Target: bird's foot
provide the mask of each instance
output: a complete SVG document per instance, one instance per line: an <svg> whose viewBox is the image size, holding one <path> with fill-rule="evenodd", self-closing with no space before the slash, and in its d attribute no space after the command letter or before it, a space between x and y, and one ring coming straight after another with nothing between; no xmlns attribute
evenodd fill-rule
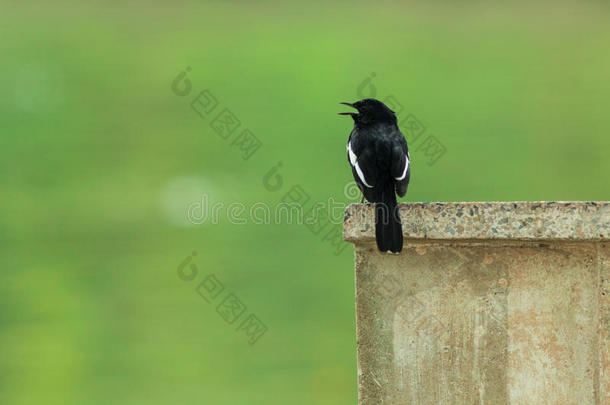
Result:
<svg viewBox="0 0 610 405"><path fill-rule="evenodd" d="M365 204L367 206L371 205L371 203L363 197L362 196L362 200L361 198L360 204Z"/></svg>

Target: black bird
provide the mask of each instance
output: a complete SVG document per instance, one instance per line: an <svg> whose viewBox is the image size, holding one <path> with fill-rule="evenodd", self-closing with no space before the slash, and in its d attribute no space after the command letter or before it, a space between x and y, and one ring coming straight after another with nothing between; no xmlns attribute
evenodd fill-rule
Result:
<svg viewBox="0 0 610 405"><path fill-rule="evenodd" d="M406 140L399 130L395 113L383 103L375 99L368 98L353 103L340 103L357 109L358 113L351 112L339 113L341 115L350 115L354 121L354 127L350 134L347 145L348 160L351 166L354 179L367 201L375 203L376 240L379 251L397 253L401 251L403 243L401 223L397 205L396 194L402 198L406 193L410 177L410 157Z"/></svg>

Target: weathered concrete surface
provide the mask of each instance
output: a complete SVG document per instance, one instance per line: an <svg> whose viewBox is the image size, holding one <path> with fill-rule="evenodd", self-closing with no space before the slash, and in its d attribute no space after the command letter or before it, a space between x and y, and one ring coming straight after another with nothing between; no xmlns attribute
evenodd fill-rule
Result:
<svg viewBox="0 0 610 405"><path fill-rule="evenodd" d="M610 203L542 203L470 203L400 204L405 246L401 255L382 254L374 246L373 209L359 204L348 207L344 229L345 239L355 243L359 404L610 404L610 244L607 240L610 229Z"/></svg>

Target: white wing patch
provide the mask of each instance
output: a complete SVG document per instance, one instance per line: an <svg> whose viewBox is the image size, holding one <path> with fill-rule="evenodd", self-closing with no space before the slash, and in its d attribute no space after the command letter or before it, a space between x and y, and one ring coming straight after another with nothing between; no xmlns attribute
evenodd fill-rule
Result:
<svg viewBox="0 0 610 405"><path fill-rule="evenodd" d="M366 181L363 173L357 162L357 157L351 148L351 143L348 143L347 150L348 148L348 153L350 162L355 169L360 179L366 187L371 188L373 187L366 182Z"/></svg>
<svg viewBox="0 0 610 405"><path fill-rule="evenodd" d="M404 179L408 170L410 162L410 157L408 151L407 153L405 167L401 176L394 178L398 181L400 181Z"/></svg>

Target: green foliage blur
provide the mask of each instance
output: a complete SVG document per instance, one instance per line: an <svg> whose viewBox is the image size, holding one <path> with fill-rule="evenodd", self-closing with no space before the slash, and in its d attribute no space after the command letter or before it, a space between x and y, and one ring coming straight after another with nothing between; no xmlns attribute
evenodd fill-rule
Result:
<svg viewBox="0 0 610 405"><path fill-rule="evenodd" d="M446 151L432 166L416 142L411 146L412 179L406 201L569 200L609 200L610 6L604 2L391 2L40 2L0 2L0 225L0 404L356 404L357 377L352 246L335 244L341 224L330 224L318 234L300 224L232 224L223 214L217 223L188 224L184 216L189 205L207 195L210 202L275 205L296 185L314 201L355 202L343 193L351 178L344 147L352 125L339 101L354 101L362 94L384 99L391 95L402 105L401 119L412 113L426 129L422 139L433 134ZM231 292L266 325L268 331L252 346L236 321L229 325L217 311L218 303ZM226 107L242 122L238 131L225 140L211 128L212 119ZM225 292L209 304L195 290L210 273L224 284ZM220 103L214 113L202 118L191 107L192 100L206 88ZM247 161L233 139L247 127L263 144ZM171 82L187 68L192 90L186 97L174 94ZM271 191L262 180L280 161L281 189ZM177 267L190 257L197 271L194 281L178 278ZM335 239L323 240L333 230Z"/></svg>

